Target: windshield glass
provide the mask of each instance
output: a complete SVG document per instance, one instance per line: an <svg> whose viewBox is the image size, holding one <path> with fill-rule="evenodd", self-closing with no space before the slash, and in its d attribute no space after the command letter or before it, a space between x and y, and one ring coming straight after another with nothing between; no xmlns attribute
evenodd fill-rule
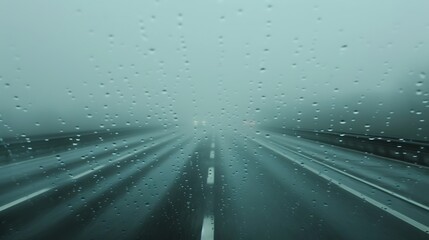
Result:
<svg viewBox="0 0 429 240"><path fill-rule="evenodd" d="M39 1L0 1L0 239L427 239L429 235L429 68L429 2L425 1L265 1L222 0L204 1L58 1L43 0Z"/></svg>

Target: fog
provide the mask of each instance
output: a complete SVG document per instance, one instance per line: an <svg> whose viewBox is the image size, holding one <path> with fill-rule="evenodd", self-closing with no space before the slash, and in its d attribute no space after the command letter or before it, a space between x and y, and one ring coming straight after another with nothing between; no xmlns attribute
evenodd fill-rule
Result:
<svg viewBox="0 0 429 240"><path fill-rule="evenodd" d="M0 1L0 137L114 128L154 126L175 127L182 130L204 122L207 128L230 130L250 125L352 132L427 140L429 107L429 63L429 20L427 13L429 2L425 1L317 1L218 1L188 1L32 1Z"/></svg>

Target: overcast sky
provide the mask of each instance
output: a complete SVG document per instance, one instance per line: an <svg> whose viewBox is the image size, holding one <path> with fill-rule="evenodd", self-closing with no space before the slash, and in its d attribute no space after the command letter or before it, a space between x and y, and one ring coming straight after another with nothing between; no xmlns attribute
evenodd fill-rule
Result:
<svg viewBox="0 0 429 240"><path fill-rule="evenodd" d="M27 135L65 131L160 124L184 126L203 120L217 129L225 129L242 124L243 120L293 128L336 130L422 139L427 138L429 130L428 119L429 28L429 1L370 1L252 1L165 1L0 1L0 136Z"/></svg>

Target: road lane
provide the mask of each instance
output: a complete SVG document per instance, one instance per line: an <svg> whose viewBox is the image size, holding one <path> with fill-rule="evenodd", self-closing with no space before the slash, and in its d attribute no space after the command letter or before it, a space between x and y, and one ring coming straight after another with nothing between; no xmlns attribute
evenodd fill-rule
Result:
<svg viewBox="0 0 429 240"><path fill-rule="evenodd" d="M63 218L65 218L75 211L72 209L86 204L86 197L81 195L86 192L92 196L109 190L112 184L118 184L118 181L122 180L121 172L136 169L132 166L137 164L144 165L149 165L151 161L140 161L139 158L152 156L156 156L161 149L172 150L171 141L177 137L174 137L167 141L164 141L159 144L146 148L131 150L130 153L122 157L118 158L116 162L112 162L102 169L98 170L97 174L93 176L86 175L76 180L69 179L64 181L64 184L57 186L50 191L42 195L37 196L30 201L24 202L12 208L6 210L0 213L1 228L0 232L9 232L11 239L15 238L24 238L33 235L39 231L46 232L47 227ZM100 200L100 205L106 201Z"/></svg>
<svg viewBox="0 0 429 240"><path fill-rule="evenodd" d="M195 144L188 139L182 139L177 142L173 149L165 149L165 151L157 153L152 164L147 165L131 174L123 173L124 176L122 182L127 182L120 188L116 187L115 195L107 198L111 200L111 205L107 205L92 216L86 218L86 225L81 224L81 228L75 228L73 235L77 239L103 238L106 239L136 239L136 233L140 231L146 220L152 218L153 212L163 199L174 189L178 187L178 180L183 173L189 161L189 157L195 148ZM98 202L106 198L106 193L101 197L93 202L93 207L99 207ZM88 206L84 206L80 211L84 214L88 210ZM71 221L62 223L64 227L67 227ZM146 233L150 229L145 229ZM70 220L75 220L71 217Z"/></svg>
<svg viewBox="0 0 429 240"><path fill-rule="evenodd" d="M429 188L429 168L423 166L411 164L405 162L369 154L313 141L289 136L280 136L280 134L271 133L269 139L292 151L301 153L347 172L352 173L357 176L370 182L376 183L380 186L404 196L410 196L411 199L424 205L429 207L429 199L426 195L419 194Z"/></svg>
<svg viewBox="0 0 429 240"><path fill-rule="evenodd" d="M320 169L320 173L316 174L303 167L303 164L291 161L280 154L260 145L256 145L251 142L243 143L243 139L236 139L222 146L223 150L229 154L221 157L221 165L219 170L225 179L223 185L224 189L218 190L219 214L225 212L228 223L220 223L223 229L217 228L216 239L260 239L264 238L277 239L288 237L295 239L317 238L326 239L401 239L413 236L415 240L428 238L426 233L380 209L359 198L330 181L321 177L325 170ZM231 229L231 225L240 227ZM226 203L227 207L221 208Z"/></svg>
<svg viewBox="0 0 429 240"><path fill-rule="evenodd" d="M210 144L209 139L201 138L198 143L185 167L183 169L181 177L177 180L175 185L166 197L160 201L156 208L151 215L144 223L139 230L131 239L200 239L205 215L211 203L209 202L211 189L206 183L207 176L207 170L212 162L209 158Z"/></svg>
<svg viewBox="0 0 429 240"><path fill-rule="evenodd" d="M163 134L154 134L146 136L136 136L118 141L108 142L94 146L84 147L70 151L62 152L58 152L52 155L38 158L32 160L24 161L14 164L5 165L0 167L0 204L11 199L15 199L17 195L25 193L24 186L32 185L36 182L43 180L47 181L46 185L56 185L68 176L72 177L85 171L93 169L101 162L111 161L109 159L117 157L122 152L140 146L144 148L171 135L171 134L161 133ZM30 186L30 190L35 186Z"/></svg>
<svg viewBox="0 0 429 240"><path fill-rule="evenodd" d="M90 164L84 160L77 165L70 164L68 171L54 167L45 179L34 169L27 169L29 176L25 181L16 179L15 183L22 184L11 188L21 194L0 206L0 239L172 239L383 239L427 239L426 227L429 221L427 207L427 196L420 191L406 191L425 187L429 176L424 176L426 169L378 159L365 154L301 139L278 135L236 134L222 133L218 138L205 133L165 136L145 139L144 143L128 141L121 148L116 144L102 150L111 153L108 157L102 154L94 154ZM391 169L392 164L403 170ZM376 175L383 176L380 180Z"/></svg>
<svg viewBox="0 0 429 240"><path fill-rule="evenodd" d="M423 222L416 220L416 216L411 217L401 212L409 212L403 210L400 212L386 205L372 197L368 194L362 193L365 192L361 190L357 190L357 185L353 188L348 185L343 182L345 181L339 181L332 177L327 174L323 173L320 168L309 166L311 164L306 164L296 158L287 155L281 151L268 145L264 143L258 142L260 144L282 156L298 164L301 164L301 168L302 167L317 175L326 180L334 184L357 197L362 199L386 212L387 212L408 224L409 224L426 233L429 233L429 227ZM350 177L363 183L372 186L376 186L353 176L354 175L347 174L346 176ZM383 191L388 194L392 195L401 199L402 200L406 200L406 198L388 191ZM421 204L418 205L414 202L407 202L413 204L421 208ZM422 206L424 211L427 211L426 206ZM379 190L385 190L382 188L376 188ZM321 166L327 166L325 163ZM338 172L335 168L331 168ZM315 161L319 164L323 164L321 163Z"/></svg>

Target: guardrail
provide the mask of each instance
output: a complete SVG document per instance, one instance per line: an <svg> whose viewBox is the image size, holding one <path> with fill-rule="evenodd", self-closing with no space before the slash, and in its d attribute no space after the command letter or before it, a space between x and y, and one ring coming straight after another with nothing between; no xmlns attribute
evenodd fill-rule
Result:
<svg viewBox="0 0 429 240"><path fill-rule="evenodd" d="M150 132L156 130L155 128L139 129L133 129L100 130L96 131L76 132L58 134L10 138L6 139L0 138L0 166L6 164L17 161L20 159L24 158L28 160L40 156L53 154L59 150L70 150L91 144L101 143L107 140L120 139L125 136L130 136L134 134L140 134L143 132Z"/></svg>
<svg viewBox="0 0 429 240"><path fill-rule="evenodd" d="M275 129L269 129L269 130L307 139L321 142L356 150L381 156L424 166L429 166L429 142L404 139L391 138L387 137L362 135L358 134L314 131L308 130L297 130Z"/></svg>

